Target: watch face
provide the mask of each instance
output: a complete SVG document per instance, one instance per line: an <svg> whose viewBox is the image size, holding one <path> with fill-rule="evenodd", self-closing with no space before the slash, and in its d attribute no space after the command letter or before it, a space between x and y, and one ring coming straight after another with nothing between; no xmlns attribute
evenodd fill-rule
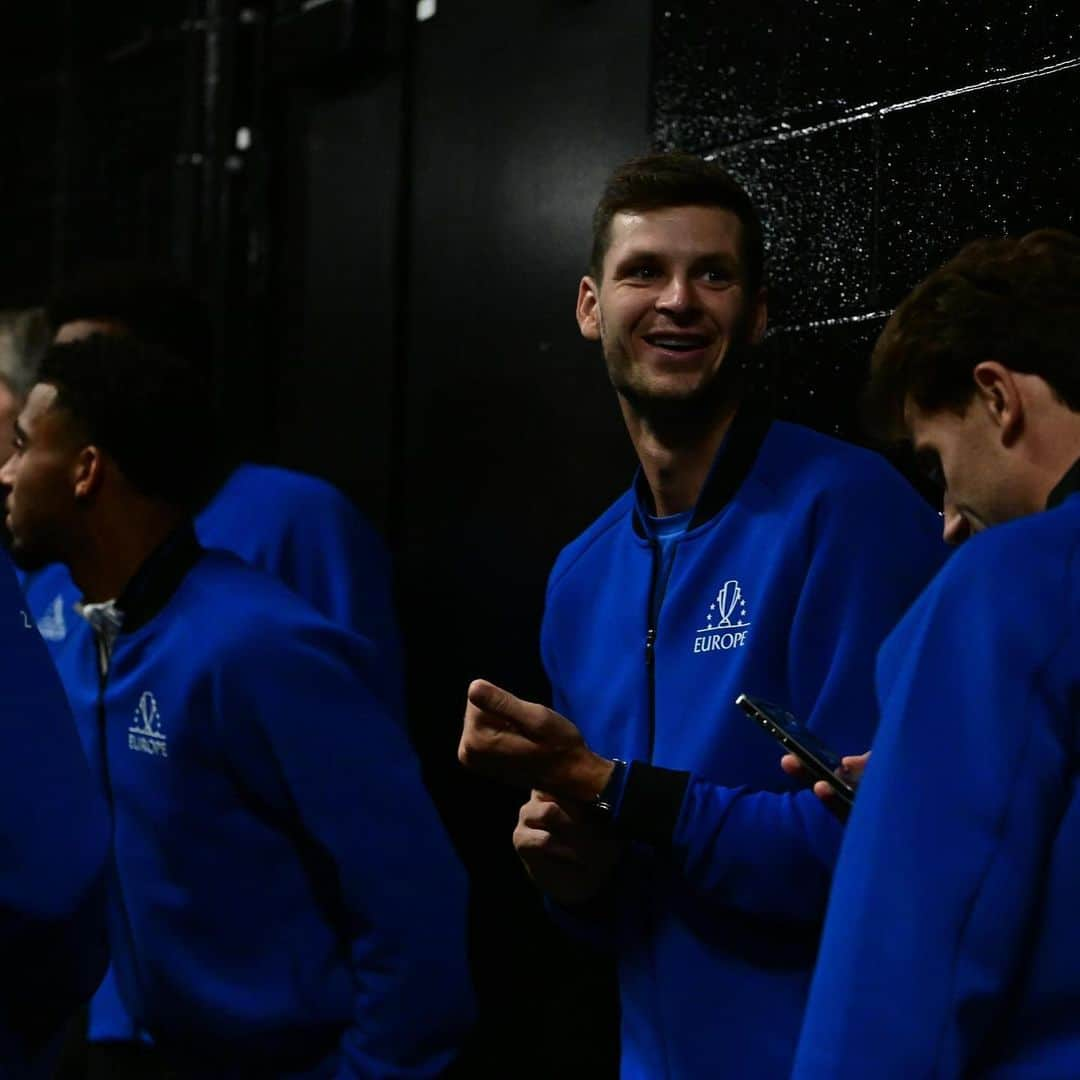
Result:
<svg viewBox="0 0 1080 1080"><path fill-rule="evenodd" d="M626 762L619 759L614 759L612 772L607 782L602 790L589 805L600 814L606 817L611 817L614 813L620 800L625 783L625 779L628 766Z"/></svg>

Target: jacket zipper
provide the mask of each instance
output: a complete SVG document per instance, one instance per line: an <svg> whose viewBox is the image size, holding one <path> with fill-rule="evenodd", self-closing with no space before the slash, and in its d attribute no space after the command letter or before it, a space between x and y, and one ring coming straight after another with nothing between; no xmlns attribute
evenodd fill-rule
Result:
<svg viewBox="0 0 1080 1080"><path fill-rule="evenodd" d="M107 730L105 696L108 674L109 659L105 644L97 630L92 630L98 679L97 710L97 719L100 759L103 783L113 825L113 831L115 835L115 824L114 803L107 747Z"/></svg>
<svg viewBox="0 0 1080 1080"><path fill-rule="evenodd" d="M655 645L657 634L657 626L662 597L654 597L657 576L659 569L658 546L654 541L650 546L652 564L650 578L648 627L645 642L645 661L647 677L648 703L648 762L652 762L655 740L656 711L655 702Z"/></svg>
<svg viewBox="0 0 1080 1080"><path fill-rule="evenodd" d="M96 651L98 678L97 718L103 784L110 817L112 860L116 877L115 895L126 931L137 984L142 982L139 971L139 963L134 946L134 936L116 854L116 816L108 754L107 733L107 714L105 697L109 672L111 667L111 651L96 630L92 630ZM138 1026L132 1018L133 1030L138 1031Z"/></svg>

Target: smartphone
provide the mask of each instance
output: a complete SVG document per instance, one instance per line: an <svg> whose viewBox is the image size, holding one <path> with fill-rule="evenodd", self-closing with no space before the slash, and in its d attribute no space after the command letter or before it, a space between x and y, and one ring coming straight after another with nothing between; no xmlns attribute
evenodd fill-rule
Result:
<svg viewBox="0 0 1080 1080"><path fill-rule="evenodd" d="M821 743L812 732L796 720L792 714L772 703L742 694L734 702L759 723L790 752L796 755L814 778L823 780L830 784L840 799L850 807L854 803L855 789L835 773L842 766L840 757Z"/></svg>

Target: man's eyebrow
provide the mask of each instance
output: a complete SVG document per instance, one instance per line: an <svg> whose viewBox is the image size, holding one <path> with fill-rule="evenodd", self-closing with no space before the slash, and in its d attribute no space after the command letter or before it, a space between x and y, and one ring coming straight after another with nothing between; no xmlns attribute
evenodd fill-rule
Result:
<svg viewBox="0 0 1080 1080"><path fill-rule="evenodd" d="M645 260L657 260L661 258L660 253L650 247L642 247L629 249L616 260L616 265L619 266L638 261Z"/></svg>

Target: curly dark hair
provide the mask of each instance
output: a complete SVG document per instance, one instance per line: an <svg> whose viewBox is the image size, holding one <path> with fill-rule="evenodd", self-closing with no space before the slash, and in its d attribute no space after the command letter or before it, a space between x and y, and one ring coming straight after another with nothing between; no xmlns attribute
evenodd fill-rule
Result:
<svg viewBox="0 0 1080 1080"><path fill-rule="evenodd" d="M207 307L197 293L180 274L167 266L134 262L103 262L86 265L56 290L46 306L46 315L53 332L65 323L80 320L107 320L117 322L142 341L162 347L209 371L213 366L214 334Z"/></svg>
<svg viewBox="0 0 1080 1080"><path fill-rule="evenodd" d="M143 495L190 509L200 505L221 480L214 415L204 373L188 359L128 335L97 334L75 342L51 346L43 357L38 381L57 387L55 407L67 410L87 440L108 454L132 486Z"/></svg>
<svg viewBox="0 0 1080 1080"><path fill-rule="evenodd" d="M905 405L910 400L923 411L964 410L975 392L972 370L983 361L995 359L1013 370L1042 377L1065 405L1080 412L1080 238L1062 230L1042 229L1020 238L978 240L969 244L916 287L889 318L873 350L870 381L863 396L863 415L870 430L886 440L906 438Z"/></svg>
<svg viewBox="0 0 1080 1080"><path fill-rule="evenodd" d="M662 153L636 158L618 167L608 179L593 215L590 272L598 281L602 274L603 260L610 245L612 220L618 212L652 210L678 206L713 206L731 211L741 222L740 253L747 292L755 293L764 280L764 242L761 221L750 197L738 182L718 164L684 153Z"/></svg>

